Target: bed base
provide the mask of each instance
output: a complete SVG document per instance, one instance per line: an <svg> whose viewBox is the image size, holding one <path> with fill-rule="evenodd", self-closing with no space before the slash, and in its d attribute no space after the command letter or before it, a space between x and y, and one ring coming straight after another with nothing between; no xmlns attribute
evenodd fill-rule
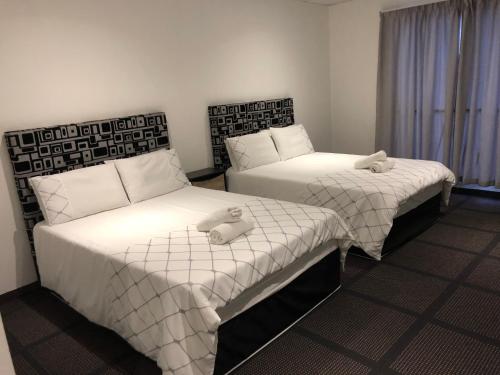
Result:
<svg viewBox="0 0 500 375"><path fill-rule="evenodd" d="M386 239L382 251L382 258L400 247L426 230L434 224L440 215L441 194L438 194L424 202L412 210L394 220L393 226ZM373 260L375 260L367 255L361 248L353 246L349 250L349 254L362 257Z"/></svg>
<svg viewBox="0 0 500 375"><path fill-rule="evenodd" d="M246 311L221 325L218 331L218 344L214 375L226 374L233 371L312 311L331 295L340 288L340 251L336 250L306 271L285 287L273 295L255 305Z"/></svg>

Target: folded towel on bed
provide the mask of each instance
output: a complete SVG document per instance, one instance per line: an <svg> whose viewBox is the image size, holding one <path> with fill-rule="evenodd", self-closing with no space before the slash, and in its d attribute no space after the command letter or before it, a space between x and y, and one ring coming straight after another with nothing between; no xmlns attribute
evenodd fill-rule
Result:
<svg viewBox="0 0 500 375"><path fill-rule="evenodd" d="M385 161L387 158L385 151L381 150L383 151L378 151L378 152L355 161L354 166L355 169L362 169L369 168L372 163L379 161Z"/></svg>
<svg viewBox="0 0 500 375"><path fill-rule="evenodd" d="M371 164L369 168L371 172L376 173L382 173L386 172L390 170L394 167L395 163L395 159L388 159L384 161L378 161Z"/></svg>
<svg viewBox="0 0 500 375"><path fill-rule="evenodd" d="M217 226L210 230L209 237L210 243L218 245L224 244L253 229L254 225L253 221L243 218L239 221L234 223L224 223Z"/></svg>
<svg viewBox="0 0 500 375"><path fill-rule="evenodd" d="M208 215L208 216L197 224L197 230L203 232L207 232L218 225L225 223L232 223L237 222L241 219L242 213L241 208L235 207L230 207L218 210L217 210Z"/></svg>

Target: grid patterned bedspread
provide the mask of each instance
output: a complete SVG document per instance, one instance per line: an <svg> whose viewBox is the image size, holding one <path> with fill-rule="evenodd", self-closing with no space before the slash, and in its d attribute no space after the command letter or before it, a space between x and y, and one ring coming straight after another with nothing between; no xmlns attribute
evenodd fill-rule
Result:
<svg viewBox="0 0 500 375"><path fill-rule="evenodd" d="M377 260L381 260L381 253L384 242L391 229L399 208L414 195L429 186L443 182L442 197L447 204L453 186L455 182L455 176L451 171L439 162L407 159L396 159L395 168L385 173L373 173L368 170L347 169L316 178L307 184L305 192L301 201L304 203L333 209L346 221L355 237L355 245L361 248L368 254Z"/></svg>
<svg viewBox="0 0 500 375"><path fill-rule="evenodd" d="M206 233L198 232L194 225L178 231L169 232L163 237L152 238L142 243L134 244L110 257L109 266L110 274L108 287L112 320L111 327L138 350L157 361L164 374L211 374L214 368L217 344L217 330L221 322L216 309L229 303L246 290L267 276L277 272L320 245L332 240L344 254L352 242L352 236L347 226L336 213L328 209L266 199L257 199L248 202L243 206L244 214L255 221L255 229L228 244L219 246L210 244Z"/></svg>

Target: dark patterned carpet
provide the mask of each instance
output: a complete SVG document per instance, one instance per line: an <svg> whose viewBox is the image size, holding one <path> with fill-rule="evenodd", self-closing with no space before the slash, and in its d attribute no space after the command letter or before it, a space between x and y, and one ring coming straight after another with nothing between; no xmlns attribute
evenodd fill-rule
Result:
<svg viewBox="0 0 500 375"><path fill-rule="evenodd" d="M378 263L349 256L342 289L311 314L237 370L236 374L364 374L500 374L500 200L453 195L451 209L431 228ZM117 335L90 323L45 290L38 289L23 296L2 301L0 307L17 374L160 374L159 370L153 362L133 350Z"/></svg>

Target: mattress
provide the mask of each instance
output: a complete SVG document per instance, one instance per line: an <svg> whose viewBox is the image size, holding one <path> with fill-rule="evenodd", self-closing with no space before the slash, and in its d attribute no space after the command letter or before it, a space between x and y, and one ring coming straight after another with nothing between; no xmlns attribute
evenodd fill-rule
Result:
<svg viewBox="0 0 500 375"><path fill-rule="evenodd" d="M254 210L257 205L254 197L193 187L187 187L177 191L139 203L55 226L49 226L42 222L35 227L34 234L35 246L42 285L57 292L72 306L90 320L114 330L128 339L127 332L134 329L134 319L125 327L116 327L116 314L110 304L110 300L117 301L116 295L110 296L114 287L110 279L110 264L118 263L121 269L131 263L121 263L122 255L116 256L117 249L131 250L130 254L134 256L134 248L148 242L152 246L152 238L164 238L166 233L174 233L185 230L203 218L210 212L221 207L230 205L247 206ZM325 236L310 243L319 244L309 251L304 252L282 269L260 279L227 303L215 308L217 326L239 314L282 288L306 270L337 249L339 241ZM134 347L157 361L164 371L173 371L168 366L168 353L162 357L161 352L147 347L149 336L140 341L129 341ZM196 372L187 363L179 367L181 373L198 372L198 368L203 368L202 373L208 372L215 353L199 353L186 362L196 362ZM341 242L344 249L350 245L350 237L345 224L339 223L339 237L345 237ZM311 211L311 216L327 213L332 219L334 214L326 211L321 213ZM257 204L274 204L275 201L263 201ZM139 284L146 276L142 275L136 280ZM209 357L208 366L204 361L204 356ZM335 218L329 225L335 225ZM152 337L159 336L156 331Z"/></svg>
<svg viewBox="0 0 500 375"><path fill-rule="evenodd" d="M443 193L443 198L446 202L455 180L453 173L438 162L418 160L396 159L396 167L387 173L374 174L367 170L354 170L353 163L363 156L347 154L323 153L317 152L239 172L230 167L226 173L228 191L321 206L333 209L350 225L353 233L357 238L355 244L376 259L380 260L383 243L391 228L393 219L410 211L437 194Z"/></svg>

